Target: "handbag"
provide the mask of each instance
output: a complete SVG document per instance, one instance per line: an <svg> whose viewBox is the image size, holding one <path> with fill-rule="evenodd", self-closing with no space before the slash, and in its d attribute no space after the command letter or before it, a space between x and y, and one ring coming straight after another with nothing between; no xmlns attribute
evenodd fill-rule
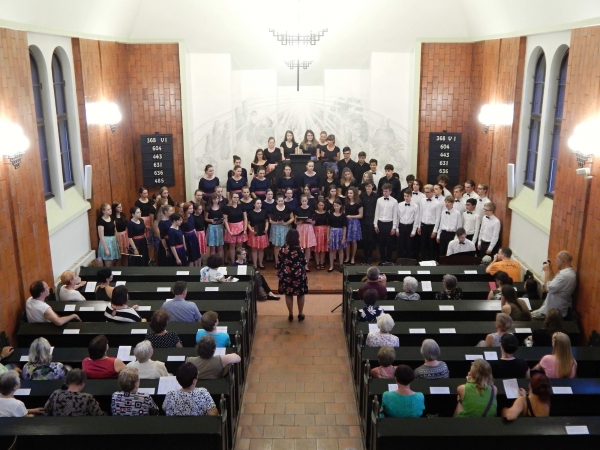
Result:
<svg viewBox="0 0 600 450"><path fill-rule="evenodd" d="M495 392L493 386L491 386L491 394L490 399L486 408L482 416L483 417L487 417L487 415L490 410L494 400L495 396Z"/></svg>

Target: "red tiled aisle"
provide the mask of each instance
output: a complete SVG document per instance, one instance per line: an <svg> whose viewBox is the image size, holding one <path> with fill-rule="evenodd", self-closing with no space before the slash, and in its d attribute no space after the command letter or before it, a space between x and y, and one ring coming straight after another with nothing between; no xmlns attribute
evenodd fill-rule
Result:
<svg viewBox="0 0 600 450"><path fill-rule="evenodd" d="M356 404L353 391L349 360L342 328L340 309L333 313L329 311L341 301L341 295L308 295L305 308L306 322L299 323L296 316L293 323L288 322L284 300L261 302L258 309L259 316L237 435L236 450L260 449L271 450L329 450L362 449Z"/></svg>

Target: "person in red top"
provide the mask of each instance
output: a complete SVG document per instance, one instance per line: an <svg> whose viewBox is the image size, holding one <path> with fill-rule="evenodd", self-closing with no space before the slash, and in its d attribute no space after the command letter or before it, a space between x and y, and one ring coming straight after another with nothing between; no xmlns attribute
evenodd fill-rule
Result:
<svg viewBox="0 0 600 450"><path fill-rule="evenodd" d="M120 359L113 357L108 357L106 353L109 347L107 338L103 335L99 335L92 340L88 347L88 351L89 357L85 358L82 363L82 368L89 379L116 379L119 372L127 366Z"/></svg>
<svg viewBox="0 0 600 450"><path fill-rule="evenodd" d="M373 289L377 291L380 300L387 299L387 294L386 283L387 279L385 275L381 275L377 267L373 266L368 269L366 274L367 278L365 285L361 286L358 290L358 295L361 300L365 291L369 289Z"/></svg>

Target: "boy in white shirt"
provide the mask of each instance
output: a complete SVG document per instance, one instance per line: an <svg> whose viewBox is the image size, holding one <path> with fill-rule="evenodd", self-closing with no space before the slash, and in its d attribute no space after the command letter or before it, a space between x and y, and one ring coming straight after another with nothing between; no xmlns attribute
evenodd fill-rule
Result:
<svg viewBox="0 0 600 450"><path fill-rule="evenodd" d="M481 224L481 218L475 211L477 200L470 198L465 201L465 206L466 210L463 214L463 226L465 229L467 235L467 239L473 242L477 242L478 237Z"/></svg>
<svg viewBox="0 0 600 450"><path fill-rule="evenodd" d="M475 191L475 184L473 180L466 180L464 184L465 190L465 194L463 195L467 198L465 199L472 198L476 200L480 199L479 198L479 196Z"/></svg>
<svg viewBox="0 0 600 450"><path fill-rule="evenodd" d="M462 185L458 185L454 187L453 191L455 200L454 205L454 209L455 209L460 212L461 216L466 210L465 203L465 199L463 195L464 191L464 187Z"/></svg>

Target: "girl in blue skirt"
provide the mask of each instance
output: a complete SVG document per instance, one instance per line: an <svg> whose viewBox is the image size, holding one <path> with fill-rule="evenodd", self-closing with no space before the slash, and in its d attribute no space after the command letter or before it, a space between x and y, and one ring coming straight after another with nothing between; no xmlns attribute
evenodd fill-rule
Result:
<svg viewBox="0 0 600 450"><path fill-rule="evenodd" d="M223 248L224 242L224 218L223 211L219 202L219 195L215 192L210 197L210 205L205 212L205 222L208 223L207 238L207 243L209 255L218 254L222 259L224 256L224 252Z"/></svg>
<svg viewBox="0 0 600 450"><path fill-rule="evenodd" d="M285 244L286 236L291 227L291 223L295 220L294 214L285 204L283 196L278 195L275 207L269 216L269 221L271 225L270 230L270 241L274 247L274 254L278 256L280 248Z"/></svg>
<svg viewBox="0 0 600 450"><path fill-rule="evenodd" d="M347 233L347 239L346 258L343 263L355 264L355 257L357 249L357 245L358 241L362 240L361 224L360 222L363 216L363 208L358 193L358 189L352 185L346 192L345 205L345 212L348 224Z"/></svg>

